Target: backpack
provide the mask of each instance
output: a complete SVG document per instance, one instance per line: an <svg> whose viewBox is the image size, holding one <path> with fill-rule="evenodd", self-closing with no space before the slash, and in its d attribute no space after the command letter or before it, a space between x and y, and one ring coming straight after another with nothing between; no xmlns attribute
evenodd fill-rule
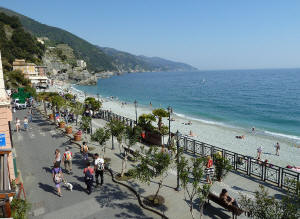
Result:
<svg viewBox="0 0 300 219"><path fill-rule="evenodd" d="M56 184L57 184L61 182L62 182L62 177L60 172L61 170L61 168L59 168L57 172L54 170L55 171L54 180Z"/></svg>
<svg viewBox="0 0 300 219"><path fill-rule="evenodd" d="M98 162L97 166L97 170L102 171L105 169L104 164L105 163L99 162Z"/></svg>
<svg viewBox="0 0 300 219"><path fill-rule="evenodd" d="M90 171L89 169L89 167L85 173L85 181L93 181L93 176Z"/></svg>
<svg viewBox="0 0 300 219"><path fill-rule="evenodd" d="M68 150L66 153L65 151L65 156L67 161L71 160L72 159L71 154L70 150L69 152Z"/></svg>

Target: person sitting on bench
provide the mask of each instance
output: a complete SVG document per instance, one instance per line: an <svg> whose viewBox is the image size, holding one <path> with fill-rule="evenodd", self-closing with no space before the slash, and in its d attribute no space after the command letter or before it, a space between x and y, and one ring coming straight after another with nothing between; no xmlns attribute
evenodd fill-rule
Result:
<svg viewBox="0 0 300 219"><path fill-rule="evenodd" d="M221 191L219 198L225 202L223 203L226 203L228 205L232 205L238 207L238 204L234 198L232 198L228 195L228 191L226 189L222 189L222 193Z"/></svg>

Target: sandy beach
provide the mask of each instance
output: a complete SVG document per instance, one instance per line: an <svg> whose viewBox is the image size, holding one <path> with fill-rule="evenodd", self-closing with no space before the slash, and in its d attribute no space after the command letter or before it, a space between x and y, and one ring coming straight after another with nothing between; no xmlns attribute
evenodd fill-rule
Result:
<svg viewBox="0 0 300 219"><path fill-rule="evenodd" d="M235 152L249 156L256 157L257 155L257 149L260 145L262 148L262 154L261 159L263 160L267 159L271 163L281 166L292 165L300 166L300 148L296 146L298 143L280 137L263 135L257 133L250 130L245 130L237 128L227 127L215 124L211 124L195 120L188 119L180 116L176 115L176 108L171 116L176 120L171 122L171 131L175 133L178 129L182 135L188 135L191 130L195 136L191 138L229 150ZM127 103L126 105L122 105L121 101L104 98L99 96L103 103L101 108L105 110L110 110L115 113L135 120L135 111L133 103ZM83 101L85 97L84 93L74 88L70 84L66 84L62 82L57 82L54 86L50 87L49 91L55 91L59 92L68 89L70 93L77 95L79 101ZM144 113L150 113L152 107L138 106L137 110L138 116ZM275 155L275 147L276 142L279 142L280 146L279 156ZM245 139L238 139L234 136L240 136L245 135ZM168 125L168 121L166 117L163 121L164 124ZM193 124L189 125L184 125L190 120ZM164 141L167 142L167 136ZM87 95L88 96L94 96L92 95Z"/></svg>

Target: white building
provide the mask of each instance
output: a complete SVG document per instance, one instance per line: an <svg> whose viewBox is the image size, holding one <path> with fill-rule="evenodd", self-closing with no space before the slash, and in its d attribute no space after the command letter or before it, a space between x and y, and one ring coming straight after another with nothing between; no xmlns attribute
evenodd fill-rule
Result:
<svg viewBox="0 0 300 219"><path fill-rule="evenodd" d="M83 60L77 60L77 66L82 68L86 68L86 66L87 66L85 61Z"/></svg>

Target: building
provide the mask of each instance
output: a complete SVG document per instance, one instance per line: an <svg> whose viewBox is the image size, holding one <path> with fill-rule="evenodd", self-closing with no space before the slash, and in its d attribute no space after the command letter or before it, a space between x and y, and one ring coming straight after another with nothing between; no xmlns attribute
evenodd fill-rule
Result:
<svg viewBox="0 0 300 219"><path fill-rule="evenodd" d="M49 84L49 80L47 76L46 77L47 67L45 66L38 66L33 63L26 63L24 59L16 59L13 63L13 70L18 70L22 72L25 76L27 78L31 81L31 84L33 84L36 86L45 87Z"/></svg>
<svg viewBox="0 0 300 219"><path fill-rule="evenodd" d="M87 66L85 61L83 60L77 60L77 66L81 68L86 68L86 66Z"/></svg>
<svg viewBox="0 0 300 219"><path fill-rule="evenodd" d="M29 78L31 76L35 76L37 75L35 67L36 67L36 64L32 63L26 63L24 59L15 59L15 61L13 63L13 70L19 70L24 74L26 78Z"/></svg>
<svg viewBox="0 0 300 219"><path fill-rule="evenodd" d="M36 74L37 72L38 76L46 76L47 71L47 67L45 66L35 66Z"/></svg>
<svg viewBox="0 0 300 219"><path fill-rule="evenodd" d="M0 53L0 216L9 217L9 201L15 194L15 190L11 186L11 182L15 179L15 175L16 175L14 166L12 149L11 132L12 110L11 111L10 99L7 94L5 90L3 72L2 68L1 51Z"/></svg>

